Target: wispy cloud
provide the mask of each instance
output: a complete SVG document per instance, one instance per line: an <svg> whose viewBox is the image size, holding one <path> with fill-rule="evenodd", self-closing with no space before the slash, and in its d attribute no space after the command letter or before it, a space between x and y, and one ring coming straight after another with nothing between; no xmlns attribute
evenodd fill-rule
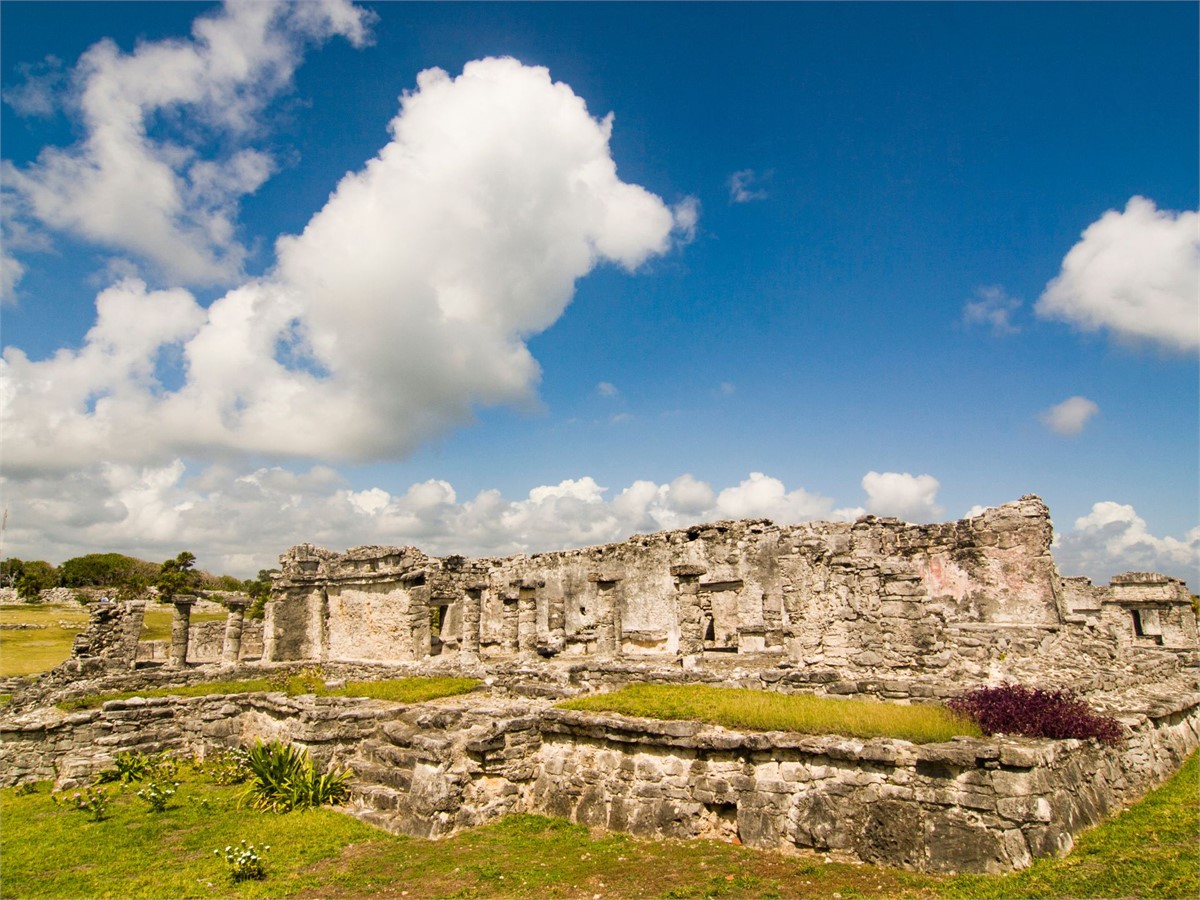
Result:
<svg viewBox="0 0 1200 900"><path fill-rule="evenodd" d="M769 196L766 185L774 174L770 171L760 174L752 169L744 169L733 173L728 180L730 202L736 204L746 203L765 199Z"/></svg>
<svg viewBox="0 0 1200 900"><path fill-rule="evenodd" d="M988 327L994 336L1005 336L1018 333L1021 329L1013 321L1013 316L1022 305L1022 301L1010 296L999 286L979 287L975 293L975 299L967 302L962 309L962 324L967 327Z"/></svg>
<svg viewBox="0 0 1200 900"><path fill-rule="evenodd" d="M1089 420L1099 412L1099 406L1090 399L1080 396L1073 396L1039 413L1038 418L1051 431L1064 436L1075 436L1081 433Z"/></svg>
<svg viewBox="0 0 1200 900"><path fill-rule="evenodd" d="M620 392L616 386L609 382L603 381L597 384L596 388L596 392L600 397L610 398L618 396Z"/></svg>

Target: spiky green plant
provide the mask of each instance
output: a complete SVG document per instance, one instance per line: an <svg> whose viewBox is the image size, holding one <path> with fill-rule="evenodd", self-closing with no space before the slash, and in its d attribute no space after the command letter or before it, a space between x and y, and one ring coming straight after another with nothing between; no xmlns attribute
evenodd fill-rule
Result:
<svg viewBox="0 0 1200 900"><path fill-rule="evenodd" d="M294 745L273 741L266 743L258 742L247 751L246 763L253 775L254 780L241 796L256 809L279 812L342 803L348 798L351 773L347 770L318 773L307 751Z"/></svg>

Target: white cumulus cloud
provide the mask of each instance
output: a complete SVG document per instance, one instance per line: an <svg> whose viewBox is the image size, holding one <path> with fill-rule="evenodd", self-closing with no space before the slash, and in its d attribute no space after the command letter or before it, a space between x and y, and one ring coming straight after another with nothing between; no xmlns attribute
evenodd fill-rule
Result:
<svg viewBox="0 0 1200 900"><path fill-rule="evenodd" d="M16 556L60 561L102 547L152 560L169 558L185 548L197 554L203 568L246 576L275 564L278 554L293 544L311 541L337 550L358 544L412 544L434 554L502 555L578 547L621 540L636 532L651 532L733 517L768 517L784 524L826 517L831 502L801 489L788 491L779 480L758 473L720 492L687 473L664 485L642 479L613 492L587 476L532 488L524 497L510 499L491 489L461 500L449 482L429 479L398 493L377 486L354 490L338 472L321 465L299 473L277 466L242 471L220 463L191 473L180 459L157 466L102 462L60 478L39 476L1 481L10 514L6 550Z"/></svg>
<svg viewBox="0 0 1200 900"><path fill-rule="evenodd" d="M1063 575L1086 575L1099 583L1105 582L1113 575L1128 571L1156 571L1188 580L1194 592L1200 575L1200 526L1192 528L1182 538L1153 536L1144 519L1139 516L1133 506L1112 501L1103 501L1094 504L1090 512L1074 521L1074 530L1058 536L1053 553Z"/></svg>
<svg viewBox="0 0 1200 900"><path fill-rule="evenodd" d="M1120 339L1153 342L1169 349L1188 352L1200 349L1200 213L1191 211L1175 212L1157 209L1151 200L1135 195L1123 211L1110 210L1084 231L1082 238L1065 257L1060 275L1050 282L1035 307L1039 316L1065 321L1087 332L1106 328Z"/></svg>
<svg viewBox="0 0 1200 900"><path fill-rule="evenodd" d="M571 300L576 280L606 261L630 270L671 247L677 218L658 196L619 179L608 145L614 118L595 119L567 85L553 82L547 70L504 58L471 62L457 79L438 69L422 72L391 125L393 139L360 171L347 175L301 234L278 240L278 266L269 276L242 285L203 309L185 291L149 292L142 283L127 279L100 295L96 324L82 349L31 362L17 347L5 351L1 416L9 473L67 470L98 458L156 465L180 455L198 459L233 453L360 459L395 458L472 417L475 406L533 403L540 370L524 341L555 322ZM176 387L159 380L159 361L178 361L184 384Z"/></svg>
<svg viewBox="0 0 1200 900"><path fill-rule="evenodd" d="M943 514L943 509L934 502L941 483L928 473L917 476L905 473L869 471L863 478L861 484L868 496L867 511L875 515L893 517L918 523L934 521Z"/></svg>
<svg viewBox="0 0 1200 900"><path fill-rule="evenodd" d="M8 212L55 231L70 233L95 244L146 259L169 278L200 284L228 282L240 273L246 254L236 235L239 198L254 192L276 169L270 154L245 144L258 135L260 113L272 98L288 87L306 45L340 35L359 46L367 40L371 14L345 0L314 0L302 3L229 2L217 12L194 20L191 39L144 42L127 54L106 38L86 50L72 72L73 95L67 108L78 111L82 140L68 148L47 147L24 169L6 163L3 170ZM43 81L35 79L6 97L18 112L44 114L52 99ZM196 147L213 136L229 148L219 159L199 159ZM21 273L7 265L6 281Z"/></svg>
<svg viewBox="0 0 1200 900"><path fill-rule="evenodd" d="M1039 420L1052 431L1063 436L1074 436L1081 433L1089 420L1100 411L1098 405L1090 399L1080 396L1073 396L1039 413Z"/></svg>

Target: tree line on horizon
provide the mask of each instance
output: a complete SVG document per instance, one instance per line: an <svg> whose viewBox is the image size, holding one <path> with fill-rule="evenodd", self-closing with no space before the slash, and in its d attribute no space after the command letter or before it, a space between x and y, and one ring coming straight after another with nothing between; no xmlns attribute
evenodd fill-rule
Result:
<svg viewBox="0 0 1200 900"><path fill-rule="evenodd" d="M58 587L106 589L121 600L155 595L160 602L168 602L177 595L201 591L236 591L249 594L258 610L269 592L273 570L261 569L255 579L240 579L230 575L217 575L195 568L196 557L186 549L173 558L158 564L119 553L95 553L69 559L57 566L42 560L23 560L15 557L0 561L0 587L12 587L25 602L38 602L42 591ZM92 597L81 591L75 597L87 603Z"/></svg>

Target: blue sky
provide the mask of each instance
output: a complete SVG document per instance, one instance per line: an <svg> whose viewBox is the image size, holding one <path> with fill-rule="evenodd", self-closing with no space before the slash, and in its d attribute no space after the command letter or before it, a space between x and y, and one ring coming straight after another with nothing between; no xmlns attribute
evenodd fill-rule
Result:
<svg viewBox="0 0 1200 900"><path fill-rule="evenodd" d="M1200 581L1198 109L1196 4L360 4L329 2L276 7L175 3L5 3L0 11L5 270L3 487L9 515L5 554L58 561L83 552L118 550L157 560L190 548L210 570L253 574L294 542L414 544L432 552L505 553L594 543L706 519L764 515L784 522L875 514L937 522L1036 492L1051 505L1060 569L1099 580L1128 569L1153 569Z"/></svg>

